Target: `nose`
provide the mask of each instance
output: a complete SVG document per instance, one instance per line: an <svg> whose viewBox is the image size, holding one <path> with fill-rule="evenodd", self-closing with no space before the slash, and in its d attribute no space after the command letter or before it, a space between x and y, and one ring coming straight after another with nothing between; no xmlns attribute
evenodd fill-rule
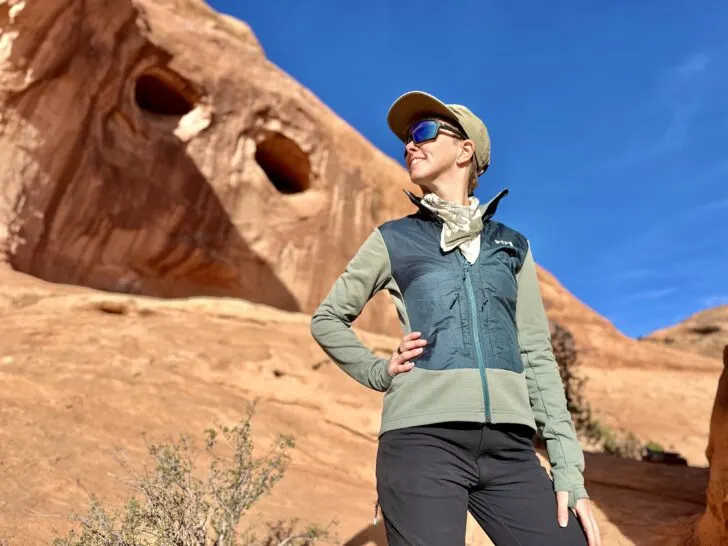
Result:
<svg viewBox="0 0 728 546"><path fill-rule="evenodd" d="M417 145L415 144L413 140L408 140L410 141L405 144L405 153L404 151L405 160L408 156L408 155L413 153L417 151L418 149Z"/></svg>

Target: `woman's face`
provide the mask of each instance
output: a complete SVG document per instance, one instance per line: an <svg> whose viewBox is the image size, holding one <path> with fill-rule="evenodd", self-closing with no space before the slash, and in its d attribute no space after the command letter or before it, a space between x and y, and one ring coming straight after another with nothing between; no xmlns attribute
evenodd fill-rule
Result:
<svg viewBox="0 0 728 546"><path fill-rule="evenodd" d="M456 168L456 161L460 152L460 145L463 141L449 133L439 132L436 139L416 144L411 139L405 146L405 159L412 182L421 186L428 187L428 182L436 179L449 170Z"/></svg>

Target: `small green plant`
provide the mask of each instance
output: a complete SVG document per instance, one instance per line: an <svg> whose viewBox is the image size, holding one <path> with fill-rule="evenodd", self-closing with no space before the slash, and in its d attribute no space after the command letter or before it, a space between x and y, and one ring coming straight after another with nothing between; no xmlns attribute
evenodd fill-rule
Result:
<svg viewBox="0 0 728 546"><path fill-rule="evenodd" d="M592 420L582 431L583 435L590 440L600 444L603 452L627 458L639 459L642 452L642 445L639 439L631 431L615 430L611 427L596 420Z"/></svg>
<svg viewBox="0 0 728 546"><path fill-rule="evenodd" d="M572 416L576 430L581 436L598 444L604 452L626 458L640 459L644 451L648 448L654 451L664 451L660 445L653 442L643 444L635 434L630 431L616 430L600 422L594 418L591 407L585 399L583 392L586 381L578 373L579 362L577 349L572 335L568 330L557 323L553 321L550 326L553 351L558 364L567 402L567 408Z"/></svg>
<svg viewBox="0 0 728 546"><path fill-rule="evenodd" d="M642 451L642 444L635 434L630 431L613 432L610 428L610 432L605 439L603 448L605 452L625 458L639 459Z"/></svg>
<svg viewBox="0 0 728 546"><path fill-rule="evenodd" d="M242 533L236 531L240 520L256 501L268 493L283 476L290 459L289 450L294 447L293 437L280 436L267 456L254 460L251 433L251 421L253 410L251 406L245 419L233 427L222 426L205 431L205 452L211 460L206 480L196 478L194 461L198 453L189 437L185 436L171 443L150 445L148 450L154 462L154 471L137 475L130 470L135 495L128 500L122 510L112 510L104 507L95 496L91 497L88 513L84 517L72 513L71 518L81 529L53 541L53 546L310 546L330 538L328 531L314 526L298 529L298 521L280 521L268 523L260 539L251 527ZM232 454L227 457L220 456L217 448L221 439L228 445Z"/></svg>
<svg viewBox="0 0 728 546"><path fill-rule="evenodd" d="M653 452L659 453L663 453L666 451L665 450L662 445L656 442L652 441L648 441L645 445L645 449L647 449Z"/></svg>

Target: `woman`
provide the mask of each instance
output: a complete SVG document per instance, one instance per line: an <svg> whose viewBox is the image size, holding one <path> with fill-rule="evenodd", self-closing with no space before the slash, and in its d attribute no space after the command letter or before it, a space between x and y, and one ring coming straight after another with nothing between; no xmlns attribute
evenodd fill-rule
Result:
<svg viewBox="0 0 728 546"><path fill-rule="evenodd" d="M468 509L496 545L600 545L600 539L582 477L584 459L566 403L562 384L550 342L549 330L528 239L516 231L492 219L505 190L483 206L473 195L479 177L490 165L490 139L484 123L463 105L447 105L427 93L413 91L399 97L388 111L388 126L405 143L405 157L412 182L422 189L422 199L406 192L418 210L412 215L382 224L368 237L312 317L311 333L326 353L349 375L367 387L385 392L376 468L378 497L390 545L447 546L464 544ZM397 309L405 335L389 359L378 358L361 343L350 327L372 295L383 289L388 290ZM552 467L553 483L538 461L532 442L536 429L544 437Z"/></svg>

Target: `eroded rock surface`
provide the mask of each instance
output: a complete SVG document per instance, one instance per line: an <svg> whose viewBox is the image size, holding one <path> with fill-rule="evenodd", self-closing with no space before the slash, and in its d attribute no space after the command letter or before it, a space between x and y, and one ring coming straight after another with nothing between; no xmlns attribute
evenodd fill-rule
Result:
<svg viewBox="0 0 728 546"><path fill-rule="evenodd" d="M414 210L401 191L410 184L403 168L376 149L296 81L269 62L250 28L243 22L216 13L200 0L33 0L0 0L0 245L13 268L48 280L122 292L169 297L197 295L233 296L293 311L312 312L374 226ZM679 351L645 346L627 339L606 320L573 297L552 275L541 269L542 287L549 314L573 333L583 359L593 365L717 369L713 359L685 359ZM399 334L395 311L382 293L367 308L357 325L379 333Z"/></svg>
<svg viewBox="0 0 728 546"><path fill-rule="evenodd" d="M259 401L253 423L256 445L263 449L280 433L294 434L297 443L288 473L269 497L265 497L247 522L292 518L323 525L338 519L337 533L343 545L385 546L381 526L371 527L376 497L374 470L382 394L363 388L328 361L308 333L308 316L232 299L194 298L188 301L159 300L129 295L106 294L79 287L59 287L18 273L0 269L0 317L4 325L0 334L0 537L13 546L47 545L53 535L70 527L63 518L73 510L83 512L91 492L108 505L118 506L131 495L124 470L114 459L115 449L123 448L133 466L148 463L144 439L159 443L185 432L202 442L202 430L219 422L231 424L244 416L247 401ZM652 464L587 453L586 485L594 502L605 545L677 545L671 540L685 537L696 517L704 511L708 469ZM651 370L650 382L669 387L655 390L665 423L680 419L686 408L674 403L672 370ZM395 339L359 331L363 341L378 351L386 352ZM468 535L470 546L490 544L481 531L471 523ZM603 370L602 385L617 385L623 370ZM612 400L616 412L622 401Z"/></svg>
<svg viewBox="0 0 728 546"><path fill-rule="evenodd" d="M706 455L710 464L710 479L707 491L707 508L696 528L695 543L701 546L708 546L728 544L728 344L723 348L723 357L724 369L718 384L710 425L710 435Z"/></svg>
<svg viewBox="0 0 728 546"><path fill-rule="evenodd" d="M141 434L197 433L216 419L236 419L245 400L262 398L260 422L264 435L293 431L301 437L301 452L281 493L260 509L271 516L290 515L318 521L339 517L344 535L364 529L373 509L373 467L380 398L354 384L325 359L308 335L308 316L285 311L312 311L374 225L413 210L400 191L407 186L407 175L394 161L382 155L310 93L266 60L261 46L245 23L219 15L197 0L34 0L0 0L0 240L7 260L15 269L46 280L132 294L107 298L81 288L50 285L16 274L3 280L0 307L4 322L0 422L0 532L31 544L46 541L53 527L43 515L58 515L79 507L90 490L115 503L123 499L109 452L117 442L142 457ZM699 395L721 364L715 359L631 340L565 290L552 275L540 269L541 284L549 315L573 332L590 383L586 392L598 415L681 451L684 445L704 450L709 399L685 394L688 385ZM592 483L609 544L642 544L640 529L654 527L657 538L704 509L694 502L697 478L691 473L689 494L667 494L656 481L636 479L649 467L611 468L607 475L636 476L632 483L646 484L634 502L633 484ZM380 332L397 333L395 314L383 295L370 306L356 326ZM169 297L197 295L228 296L271 305L279 310L226 299L167 302L137 298L135 294ZM363 333L364 340L383 355L395 345L396 339ZM590 474L606 465L595 458L586 471ZM701 528L716 528L705 517Z"/></svg>
<svg viewBox="0 0 728 546"><path fill-rule="evenodd" d="M61 0L12 1L0 1L0 214L1 238L8 260L15 269L52 281L84 285L114 291L162 296L229 295L272 305L285 310L312 310L373 226L410 208L401 191L407 179L403 170L368 143L304 88L267 61L259 44L246 24L218 14L199 1ZM381 315L375 326L385 327Z"/></svg>
<svg viewBox="0 0 728 546"><path fill-rule="evenodd" d="M655 332L645 337L643 341L657 343L701 354L709 357L720 358L724 347L728 342L728 304L703 310L689 317L678 324Z"/></svg>

